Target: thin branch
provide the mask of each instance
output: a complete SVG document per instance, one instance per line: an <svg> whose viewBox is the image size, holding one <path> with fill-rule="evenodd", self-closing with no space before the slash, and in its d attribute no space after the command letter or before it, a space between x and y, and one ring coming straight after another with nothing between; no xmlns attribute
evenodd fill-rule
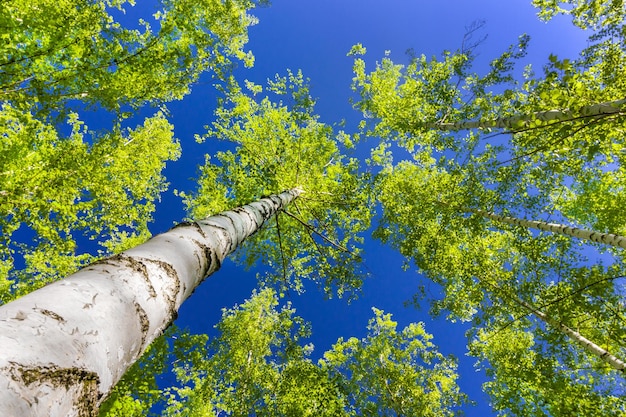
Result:
<svg viewBox="0 0 626 417"><path fill-rule="evenodd" d="M293 214L289 213L288 211L284 210L283 212L298 222L310 231L314 233L333 246L342 251L348 253L352 254L352 252L338 243L334 242L323 234L317 231L314 227L307 223L302 220Z"/></svg>
<svg viewBox="0 0 626 417"><path fill-rule="evenodd" d="M320 216L317 215L314 210L309 207L307 207L311 215L317 222L317 226L318 230L320 229L326 233L328 233L330 229L329 224L321 220ZM302 215L300 210L299 205L295 204L293 206L295 207L298 212L299 215Z"/></svg>
<svg viewBox="0 0 626 417"><path fill-rule="evenodd" d="M283 270L283 280L286 286L287 280L287 269L282 242L280 227L279 220L279 216L280 212L275 215L275 217L277 230L277 234L279 243L279 247L281 255Z"/></svg>

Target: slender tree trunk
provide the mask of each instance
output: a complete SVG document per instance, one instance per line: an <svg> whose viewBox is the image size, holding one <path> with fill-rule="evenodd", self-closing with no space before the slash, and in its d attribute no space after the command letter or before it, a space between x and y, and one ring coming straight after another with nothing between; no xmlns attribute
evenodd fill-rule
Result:
<svg viewBox="0 0 626 417"><path fill-rule="evenodd" d="M514 217L504 216L482 210L474 209L467 209L467 211L475 213L489 219L503 223L546 231L588 240L599 243L601 243L623 248L626 248L626 237L614 234L598 232L590 230L576 228L560 224L531 220L526 220Z"/></svg>
<svg viewBox="0 0 626 417"><path fill-rule="evenodd" d="M616 370L626 374L626 363L598 345L583 336L578 332L559 322L551 318L547 315L519 298L515 298L515 302L529 311L549 325L559 330L581 345L586 350L592 355L596 356Z"/></svg>
<svg viewBox="0 0 626 417"><path fill-rule="evenodd" d="M546 123L573 120L582 118L601 117L625 112L623 106L626 104L626 99L613 101L584 106L576 110L551 110L538 112L527 114L521 114L489 120L461 121L450 123L426 123L425 127L438 130L455 131L482 128L482 129L493 128L507 129L513 131L531 127L531 122L538 121Z"/></svg>
<svg viewBox="0 0 626 417"><path fill-rule="evenodd" d="M245 239L257 231L265 221L300 195L300 189L294 189L199 221L181 224L139 246L95 263L62 280L42 288L0 308L0 417L50 416L95 416L100 403L126 371L140 356L149 344L164 331L176 317L178 308L204 279L218 269L225 257Z"/></svg>

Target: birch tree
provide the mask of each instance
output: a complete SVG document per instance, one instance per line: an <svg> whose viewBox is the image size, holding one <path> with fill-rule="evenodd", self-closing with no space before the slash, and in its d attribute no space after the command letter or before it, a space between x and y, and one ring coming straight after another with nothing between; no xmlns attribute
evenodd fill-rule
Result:
<svg viewBox="0 0 626 417"><path fill-rule="evenodd" d="M408 65L398 65L386 57L369 73L362 58L354 59L355 106L365 114L361 126L366 134L382 138L372 160L383 166L378 194L383 207L382 223L374 235L398 248L424 274L443 288L443 297L431 303L433 313L447 313L451 319L473 320L476 335L483 331L491 336L514 325L536 342L526 346L541 373L524 386L511 383L516 365L513 353L507 357L504 343L499 357L486 351L495 345L476 348L493 378L488 385L498 411L534 415L552 415L620 413L625 411L619 388L624 379L602 361L605 354L586 350L570 329L602 346L621 363L624 357L620 279L623 275L621 250L581 244L569 239L491 223L466 212L464 208L507 213L507 217L545 219L545 223L573 224L603 233L621 234L626 222L617 208L623 198L623 116L620 109L625 90L622 76L624 57L623 36L608 26L590 38L590 45L574 61L551 55L540 77L529 66L525 67L522 80L513 76L514 63L523 61L527 38L492 62L486 75L471 73L472 54L462 48L455 53L445 52L440 59L413 56ZM388 152L390 141L407 149L414 161L393 165ZM563 385L570 381L577 389L564 390L560 402L551 397L549 384ZM599 12L602 2L576 2L578 10ZM610 102L618 104L606 113L585 114ZM532 412L522 404L542 404ZM578 408L575 401L584 398L585 407ZM611 253L605 258L598 257L596 251ZM361 55L365 48L352 49Z"/></svg>
<svg viewBox="0 0 626 417"><path fill-rule="evenodd" d="M622 236L610 233L604 233L587 230L565 225L534 220L527 220L509 216L504 216L478 209L470 209L466 210L497 222L545 231L574 237L580 239L586 239L597 243L601 243L618 247L626 248L626 238Z"/></svg>
<svg viewBox="0 0 626 417"><path fill-rule="evenodd" d="M259 277L262 284L274 287L282 297L289 291L301 292L315 284L328 296L356 296L362 280L366 275L360 264L360 234L369 227L371 214L369 177L358 172L359 162L342 154L353 146L351 136L320 122L314 112L315 101L310 94L307 81L301 73L288 71L286 76L278 76L265 87L246 81L245 90L232 80L224 86L224 98L217 112L217 119L198 140L220 139L229 143L232 150L219 152L215 158L207 157L200 174L198 190L194 193L181 193L188 205L192 218L200 218L259 195L271 193L273 189L299 184L305 192L285 210L281 211L269 224L245 242L233 256L246 267L261 261L268 273ZM131 398L121 395L115 397L120 406L133 403Z"/></svg>
<svg viewBox="0 0 626 417"><path fill-rule="evenodd" d="M456 130L477 129L488 130L494 128L506 129L510 133L520 130L525 130L531 128L536 128L542 125L550 124L554 124L581 119L596 120L605 117L623 114L626 100L615 100L615 101L582 106L578 109L556 109L536 112L529 114L520 114L503 117L492 120L461 121L450 123L428 123L424 126L430 129L458 131Z"/></svg>
<svg viewBox="0 0 626 417"><path fill-rule="evenodd" d="M0 409L3 415L86 415L96 415L98 405L128 368L157 336L175 319L178 308L202 280L217 270L226 256L237 248L241 242L254 233L274 214L285 207L301 193L298 188L280 194L261 199L248 205L194 222L184 223L136 247L97 262L65 279L31 293L0 308L2 335L0 339L3 354L0 375L6 388L0 392Z"/></svg>
<svg viewBox="0 0 626 417"><path fill-rule="evenodd" d="M485 370L488 376L488 382L482 386L490 397L493 407L499 415L540 416L550 415L554 416L583 415L595 416L620 415L624 413L623 394L620 387L623 380L618 376L609 374L601 376L598 382L598 375L591 375L582 368L565 368L558 365L536 336L536 332L528 332L523 324L516 322L504 328L495 325L491 330L481 330L477 339L470 347L471 354L481 359L481 368ZM590 390L589 385L594 385L594 389Z"/></svg>

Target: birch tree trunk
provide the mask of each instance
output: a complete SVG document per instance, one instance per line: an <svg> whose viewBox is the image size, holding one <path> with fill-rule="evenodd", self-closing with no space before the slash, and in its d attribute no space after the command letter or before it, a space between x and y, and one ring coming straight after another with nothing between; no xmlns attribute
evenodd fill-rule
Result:
<svg viewBox="0 0 626 417"><path fill-rule="evenodd" d="M541 311L536 309L532 306L519 298L515 298L515 302L529 311L549 325L559 330L581 345L589 353L599 358L614 369L623 373L626 373L626 363L615 356L605 349L581 335L580 333L553 319Z"/></svg>
<svg viewBox="0 0 626 417"><path fill-rule="evenodd" d="M475 213L489 219L508 224L546 231L574 237L580 239L584 239L599 243L606 244L622 248L626 248L626 237L614 234L598 232L559 224L540 221L520 219L520 218L499 215L489 212L477 209L467 209L467 211Z"/></svg>
<svg viewBox="0 0 626 417"><path fill-rule="evenodd" d="M626 99L584 106L576 110L552 110L516 115L489 120L461 121L450 123L426 123L425 127L438 130L455 131L471 129L478 129L497 128L508 129L512 131L531 127L531 122L536 121L540 121L545 123L574 120L582 118L601 117L610 115L623 113Z"/></svg>
<svg viewBox="0 0 626 417"><path fill-rule="evenodd" d="M218 270L223 260L245 239L256 232L265 221L301 194L301 189L293 189L196 222L183 223L139 246L90 265L67 278L42 288L0 308L0 417L50 416L95 416L100 403L125 372L140 356L151 342L163 332L176 317L180 306L206 277Z"/></svg>

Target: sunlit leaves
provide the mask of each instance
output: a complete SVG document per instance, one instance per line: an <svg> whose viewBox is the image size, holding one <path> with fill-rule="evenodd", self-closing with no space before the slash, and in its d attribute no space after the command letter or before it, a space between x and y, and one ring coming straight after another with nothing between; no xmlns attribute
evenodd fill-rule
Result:
<svg viewBox="0 0 626 417"><path fill-rule="evenodd" d="M251 65L253 57L243 49L247 39L247 28L256 22L247 12L261 2L247 0L215 1L164 0L159 2L153 19L147 16L135 23L122 14L134 6L134 1L118 0L87 1L79 0L9 0L0 4L0 93L2 121L0 159L0 210L2 232L1 259L3 264L2 299L6 300L71 272L93 258L75 253L80 234L101 241L105 253L119 251L141 242L149 236L147 224L154 209L154 201L166 187L161 174L165 161L178 158L178 146L173 139L172 128L161 113L147 119L141 127L130 131L122 127L123 120L145 104L155 105L182 98L202 73L210 69L222 76L232 67L233 58ZM115 113L101 119L112 119L108 133L90 133L73 111L92 108ZM18 229L25 242L13 242L11 237ZM7 279L14 281L15 286L8 292Z"/></svg>
<svg viewBox="0 0 626 417"><path fill-rule="evenodd" d="M277 310L277 297L272 290L263 290L241 305L225 312L218 328L221 334L209 345L208 356L198 367L197 361L192 368L183 364L178 373L182 383L194 382L187 387L178 390L183 407L177 405L170 409L168 415L213 415L248 416L253 415L276 416L362 416L366 417L389 416L453 416L465 400L456 383L455 361L440 354L421 324L411 324L399 332L390 315L374 308L375 317L369 321L367 337L361 340L352 337L344 342L341 338L317 365L307 358L310 346L302 346L301 338L308 333L300 320L288 306Z"/></svg>
<svg viewBox="0 0 626 417"><path fill-rule="evenodd" d="M618 379L611 375L599 376L581 363L573 362L566 367L554 357L554 353L549 344L536 339L531 332L523 330L517 322L509 326L490 331L481 331L470 347L471 353L481 359L481 366L485 367L489 380L484 387L492 399L494 408L501 416L515 415L524 416L552 416L585 415L592 416L623 415L626 411L623 388Z"/></svg>
<svg viewBox="0 0 626 417"><path fill-rule="evenodd" d="M624 20L626 11L622 0L616 0L533 0L533 5L540 9L538 16L543 20L551 20L555 15L561 14L571 15L574 24L584 29L592 28L597 29L603 26L609 26L622 24Z"/></svg>
<svg viewBox="0 0 626 417"><path fill-rule="evenodd" d="M322 404L340 401L331 383L323 373L316 371L305 356L306 348L298 343L310 333L307 326L288 305L278 310L276 293L267 289L260 292L239 306L223 311L222 321L216 326L220 333L219 337L210 342L205 349L201 345L197 351L205 357L181 362L177 367L178 380L188 387L175 390L182 403L169 408L168 415L197 416L223 413L234 416L264 415L271 416L287 415L287 411L301 410L306 416L316 411L326 415ZM336 412L337 407L328 408Z"/></svg>
<svg viewBox="0 0 626 417"><path fill-rule="evenodd" d="M531 340L527 345L504 348L491 344L480 354L493 371L486 389L494 396L496 409L519 415L551 415L624 413L623 404L616 400L624 378L559 330L558 322L575 329L621 358L624 354L623 333L615 324L623 320L620 263L604 267L593 244L585 246L568 238L493 224L471 215L471 207L497 207L530 219L549 217L551 221L597 226L600 231L623 228L623 218L613 209L622 197L623 112L619 108L625 90L620 82L620 63L610 68L603 60L601 51L616 51L607 43L587 50L579 60L572 61L551 56L543 78L533 79L530 71L521 90L506 73L511 70L510 61L524 55L510 51L492 63L493 72L484 78L466 74L453 89L452 71L438 73L438 61L420 66L414 74L387 59L368 75L362 58L355 61L356 87L362 98L358 104L367 120L375 119L370 132L409 148L415 161L385 164L377 185L384 215L375 236L395 247L443 289L443 297L432 303L434 313L447 313L451 319L473 320L476 326L469 334L496 333L511 326L520 331L520 342ZM527 306L543 309L553 322L546 326ZM513 136L484 136L496 127L508 130ZM613 100L615 106L605 113L592 111ZM427 88L406 95L405 88L411 84ZM512 83L503 93L493 86L501 82ZM430 76L441 74L441 84L427 82ZM471 100L461 100L463 90L475 93ZM616 62L622 62L622 52L608 54ZM475 129L466 138L455 132L464 129ZM509 354L516 349L525 355Z"/></svg>
<svg viewBox="0 0 626 417"><path fill-rule="evenodd" d="M103 1L63 0L59 1L41 0L33 1L11 0L3 2L0 8L0 25L3 38L0 54L4 59L0 64L4 70L0 74L0 89L3 101L8 101L18 108L37 112L43 115L64 113L65 106L75 106L74 100L111 110L119 111L125 108L137 108L148 103L156 104L181 98L189 92L190 84L196 81L201 73L209 69L220 72L230 66L231 57L241 60L247 65L252 64L252 57L242 49L247 41L247 28L256 22L246 11L257 3L249 0L214 1L163 0L159 2L152 28L147 15L143 21L122 24L114 17L122 11L134 6L132 1Z"/></svg>
<svg viewBox="0 0 626 417"><path fill-rule="evenodd" d="M367 337L363 339L351 338L347 340L339 339L332 349L324 354L322 365L332 376L340 381L342 388L347 394L351 407L358 416L454 416L456 408L465 401L456 384L456 364L453 359L445 357L436 351L436 346L431 342L432 336L425 331L422 323L412 323L401 331L396 331L397 323L391 320L391 315L374 308L375 317L369 321Z"/></svg>
<svg viewBox="0 0 626 417"><path fill-rule="evenodd" d="M354 105L370 120L368 134L382 138L392 138L410 151L419 150L425 147L432 147L441 152L452 149L457 150L460 144L457 138L437 126L461 120L469 120L477 117L494 118L516 103L517 97L513 94L506 100L494 99L486 88L510 81L514 61L524 55L528 41L528 37L521 37L518 45L513 46L499 57L492 61L490 71L484 76L468 73L473 57L473 50L464 50L453 53L445 50L442 57L413 56L409 65L397 65L388 57L383 58L372 71L368 72L364 58L358 57L354 60L353 89L359 96Z"/></svg>

